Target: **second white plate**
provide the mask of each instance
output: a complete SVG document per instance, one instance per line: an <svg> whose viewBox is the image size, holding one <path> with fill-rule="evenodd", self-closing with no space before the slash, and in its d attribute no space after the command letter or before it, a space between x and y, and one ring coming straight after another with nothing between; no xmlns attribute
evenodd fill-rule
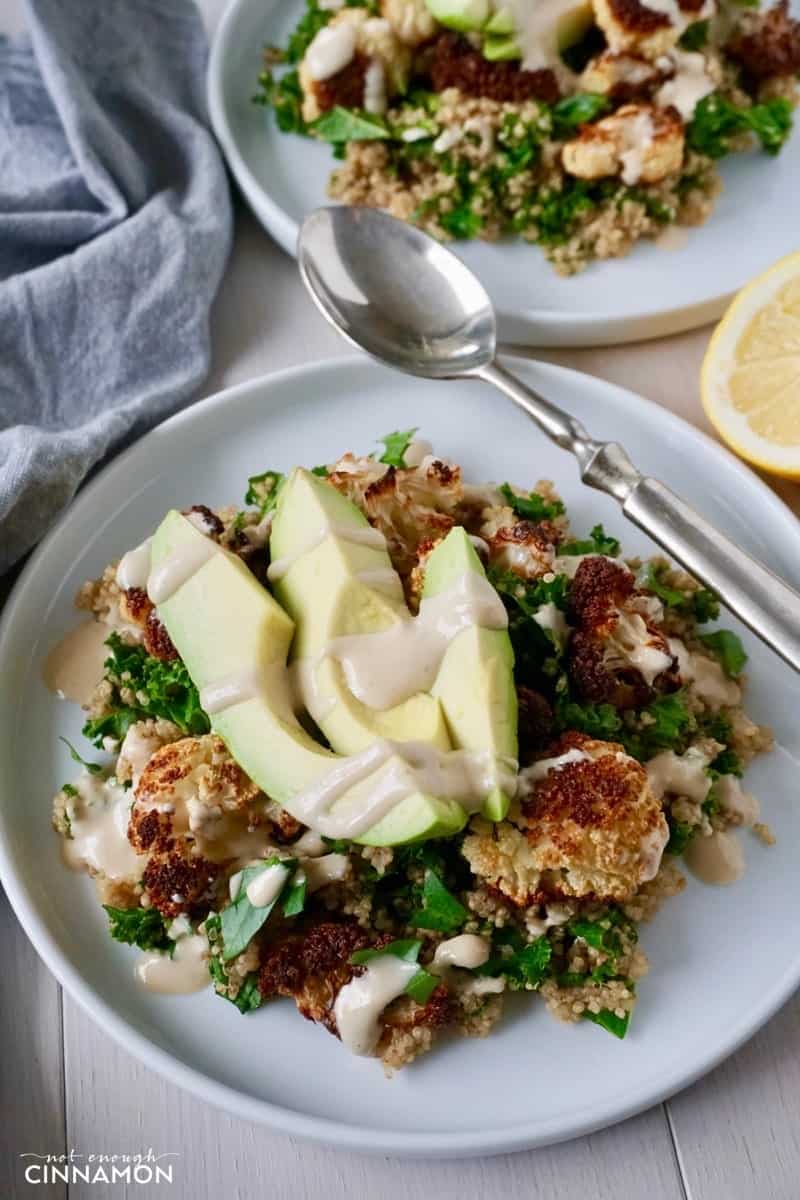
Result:
<svg viewBox="0 0 800 1200"><path fill-rule="evenodd" d="M455 244L456 251L479 276L497 308L503 340L537 346L606 345L671 334L701 325L719 317L731 295L753 276L800 245L794 198L800 190L800 130L796 131L775 160L759 152L734 155L722 164L724 191L707 225L687 231L687 240L680 250L667 251L643 242L627 258L592 264L583 274L566 279L558 276L537 248L520 242ZM303 0L233 0L219 26L209 63L208 92L212 123L235 178L257 218L287 252L294 254L298 225L306 214L326 201L326 182L335 163L329 146L278 131L273 114L252 103L265 43L282 44L303 11Z"/></svg>

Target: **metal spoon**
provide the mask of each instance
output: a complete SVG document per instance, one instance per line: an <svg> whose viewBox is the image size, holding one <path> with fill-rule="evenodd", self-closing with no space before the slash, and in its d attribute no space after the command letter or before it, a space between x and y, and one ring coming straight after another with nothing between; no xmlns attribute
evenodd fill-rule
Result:
<svg viewBox="0 0 800 1200"><path fill-rule="evenodd" d="M579 422L518 379L496 361L496 321L491 302L479 281L456 256L421 231L374 209L342 206L316 209L303 223L298 240L298 258L301 276L321 312L340 333L375 359L413 375L436 379L482 379L505 393L558 445L576 455L583 483L612 495L620 504L624 514L708 587L759 637L796 670L800 671L800 596L770 570L745 553L658 480L640 474L618 442L595 442Z"/></svg>

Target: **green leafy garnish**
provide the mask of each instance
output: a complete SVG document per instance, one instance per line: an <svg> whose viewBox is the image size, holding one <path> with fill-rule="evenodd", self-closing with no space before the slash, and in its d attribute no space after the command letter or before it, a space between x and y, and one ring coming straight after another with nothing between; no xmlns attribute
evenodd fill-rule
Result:
<svg viewBox="0 0 800 1200"><path fill-rule="evenodd" d="M422 908L412 913L408 920L409 924L416 927L444 932L451 932L461 927L468 918L468 911L446 887L437 873L431 869L426 869L422 892Z"/></svg>
<svg viewBox="0 0 800 1200"><path fill-rule="evenodd" d="M781 97L747 107L739 107L718 93L713 93L700 101L695 110L694 116L687 129L687 142L691 149L717 160L733 150L732 142L737 136L748 131L756 134L766 152L773 155L778 153L792 129L792 108L790 102Z"/></svg>
<svg viewBox="0 0 800 1200"><path fill-rule="evenodd" d="M562 679L556 689L553 711L558 732L568 729L582 732L591 737L603 740L614 740L622 725L622 721L618 712L610 703L581 703L571 698L565 679Z"/></svg>
<svg viewBox="0 0 800 1200"><path fill-rule="evenodd" d="M666 584L661 577L668 568L657 566L651 562L647 566L647 570L644 582L646 588L661 599L665 606L679 610L694 617L699 624L716 618L719 613L719 601L713 592L705 588L684 591Z"/></svg>
<svg viewBox="0 0 800 1200"><path fill-rule="evenodd" d="M259 76L259 91L253 98L254 103L273 108L279 129L283 132L289 133L306 134L307 127L302 115L303 94L297 69L285 73L278 79L269 71L262 72Z"/></svg>
<svg viewBox="0 0 800 1200"><path fill-rule="evenodd" d="M230 980L220 955L214 952L222 939L220 913L210 913L205 922L205 931L212 951L208 960L209 973L216 986L215 991L235 1006L244 1014L251 1012L260 1007L263 1001L258 984L258 972L250 972L240 984L234 997L229 994Z"/></svg>
<svg viewBox="0 0 800 1200"><path fill-rule="evenodd" d="M505 976L509 987L515 990L536 990L547 976L552 954L552 947L547 938L542 936L520 949L507 956L500 955L491 958L475 971L478 975Z"/></svg>
<svg viewBox="0 0 800 1200"><path fill-rule="evenodd" d="M647 761L662 750L673 749L682 745L687 734L695 728L696 722L686 703L684 693L679 691L658 697L639 712L639 718L646 718L639 728L633 730L624 725L618 735L629 754L641 761Z"/></svg>
<svg viewBox="0 0 800 1200"><path fill-rule="evenodd" d="M582 1018L590 1021L598 1025L620 1039L624 1039L629 1026L630 1014L626 1013L624 1017L620 1018L613 1011L605 1010L595 1013L587 1009L583 1011Z"/></svg>
<svg viewBox="0 0 800 1200"><path fill-rule="evenodd" d="M379 949L367 948L353 953L350 958L350 962L355 965L365 965L377 958L387 955L392 955L410 963L416 963L422 946L421 941L416 939L398 939ZM404 991L418 1003L425 1004L439 983L439 979L420 966L416 973L405 986Z"/></svg>
<svg viewBox="0 0 800 1200"><path fill-rule="evenodd" d="M727 746L726 748L719 753L709 766L708 770L712 777L716 777L726 775L734 775L741 778L743 771L743 766L741 760L737 754Z"/></svg>
<svg viewBox="0 0 800 1200"><path fill-rule="evenodd" d="M311 473L316 476L320 477L327 478L329 473L327 465L319 465L311 468Z"/></svg>
<svg viewBox="0 0 800 1200"><path fill-rule="evenodd" d="M719 661L726 675L732 678L739 677L747 661L747 656L740 639L736 634L728 630L719 630L709 634L700 635L700 640L710 648Z"/></svg>
<svg viewBox="0 0 800 1200"><path fill-rule="evenodd" d="M111 652L105 663L105 674L115 687L111 712L99 718L90 719L83 727L83 734L100 749L105 736L112 736L120 740L135 721L151 718L163 718L176 724L185 734L200 735L209 732L210 722L200 705L198 691L181 659L163 661L150 657L142 646L125 644L117 633L112 633L106 642ZM123 686L135 695L135 704L125 704L119 695Z"/></svg>
<svg viewBox="0 0 800 1200"><path fill-rule="evenodd" d="M220 914L220 926L223 944L222 961L227 962L239 955L246 949L252 939L265 923L281 897L286 883L291 876L296 860L283 860L273 857L260 864L244 868L236 897ZM250 883L266 869L277 866L284 868L284 885L267 905L256 907L250 901L247 895L247 889Z"/></svg>
<svg viewBox="0 0 800 1200"><path fill-rule="evenodd" d="M59 740L63 742L68 748L71 758L77 763L84 767L87 772L95 776L103 774L104 768L101 764L88 762L84 760L72 744L64 737L60 735ZM76 795L75 789L73 791Z"/></svg>
<svg viewBox="0 0 800 1200"><path fill-rule="evenodd" d="M563 544L559 549L559 554L563 556L590 555L600 555L615 557L620 553L620 543L615 537L606 535L602 524L597 524L592 528L589 539L571 541Z"/></svg>
<svg viewBox="0 0 800 1200"><path fill-rule="evenodd" d="M668 814L667 818L670 834L669 839L665 848L666 852L675 856L679 856L683 854L686 848L698 830L698 826L693 826L686 823L677 821Z"/></svg>
<svg viewBox="0 0 800 1200"><path fill-rule="evenodd" d="M280 488L286 477L281 473L273 470L269 470L262 473L248 478L248 486L245 496L245 503L258 508L260 520L276 506Z"/></svg>
<svg viewBox="0 0 800 1200"><path fill-rule="evenodd" d="M607 96L594 93L584 92L568 96L557 102L552 109L554 136L559 137L570 137L578 126L592 121L610 109L610 103Z"/></svg>
<svg viewBox="0 0 800 1200"><path fill-rule="evenodd" d="M536 522L553 518L564 513L565 509L563 502L559 500L549 501L535 492L531 492L526 496L520 496L516 494L508 483L504 483L499 489L507 503L516 514L527 520Z"/></svg>
<svg viewBox="0 0 800 1200"><path fill-rule="evenodd" d="M338 145L353 141L385 140L391 138L391 133L384 119L378 115L355 112L340 106L335 106L310 123L307 128L325 141Z"/></svg>
<svg viewBox="0 0 800 1200"><path fill-rule="evenodd" d="M488 573L489 580L503 600L509 617L508 628L515 656L515 673L518 680L529 679L535 683L541 672L552 675L558 671L563 649L549 631L538 624L535 616L544 605L553 604L561 611L566 610L569 582L567 575L556 575L550 580L527 581L512 572L490 567Z"/></svg>
<svg viewBox="0 0 800 1200"><path fill-rule="evenodd" d="M708 19L692 23L685 31L679 40L680 46L685 50L695 52L701 49L707 44L708 40L710 23Z"/></svg>
<svg viewBox="0 0 800 1200"><path fill-rule="evenodd" d="M307 891L307 881L304 875L299 879L293 879L285 890L282 903L282 909L285 916L290 917L298 915L304 911Z"/></svg>
<svg viewBox="0 0 800 1200"><path fill-rule="evenodd" d="M404 431L396 431L377 439L384 444L384 450L378 461L403 470L406 466L404 457L417 431L417 427Z"/></svg>
<svg viewBox="0 0 800 1200"><path fill-rule="evenodd" d="M296 64L301 62L309 46L318 32L329 22L333 14L331 9L324 10L320 8L317 0L307 0L307 7L305 12L289 37L284 55L284 59L287 63Z"/></svg>
<svg viewBox="0 0 800 1200"><path fill-rule="evenodd" d="M60 790L69 797L75 797L79 794L77 789L70 783L65 783Z"/></svg>
<svg viewBox="0 0 800 1200"><path fill-rule="evenodd" d="M175 943L168 935L164 919L159 911L153 907L124 909L108 905L103 906L109 918L109 931L113 939L125 944L135 945L142 950L173 951Z"/></svg>

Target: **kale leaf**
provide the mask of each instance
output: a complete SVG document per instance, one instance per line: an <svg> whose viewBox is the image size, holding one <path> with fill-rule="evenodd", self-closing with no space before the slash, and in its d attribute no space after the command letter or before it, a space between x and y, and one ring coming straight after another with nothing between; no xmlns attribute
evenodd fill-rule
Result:
<svg viewBox="0 0 800 1200"><path fill-rule="evenodd" d="M582 92L562 98L554 105L552 111L554 137L565 138L571 137L578 126L592 121L610 109L609 97L596 93Z"/></svg>
<svg viewBox="0 0 800 1200"><path fill-rule="evenodd" d="M747 107L739 107L718 93L713 93L699 102L687 131L687 141L690 148L713 159L718 159L731 152L733 139L748 131L756 134L766 152L773 155L778 153L792 129L792 109L788 99L777 98Z"/></svg>
<svg viewBox="0 0 800 1200"><path fill-rule="evenodd" d="M406 468L404 457L417 431L417 427L404 431L396 431L379 438L384 446L384 451L378 460L396 468Z"/></svg>
<svg viewBox="0 0 800 1200"><path fill-rule="evenodd" d="M280 489L286 479L282 473L273 470L269 470L262 473L248 478L248 486L245 496L245 503L258 508L260 520L276 507Z"/></svg>
<svg viewBox="0 0 800 1200"><path fill-rule="evenodd" d="M109 918L109 932L114 939L122 943L136 946L142 950L173 951L175 943L168 935L164 919L159 911L153 907L124 909L108 905L103 906Z"/></svg>
<svg viewBox="0 0 800 1200"><path fill-rule="evenodd" d="M684 32L679 41L680 46L685 50L695 52L703 48L708 43L710 20L700 20L692 23Z"/></svg>
<svg viewBox="0 0 800 1200"><path fill-rule="evenodd" d="M552 946L546 937L542 936L508 955L499 955L491 958L475 972L480 975L497 976L505 976L509 987L513 990L536 990L548 975L552 956Z"/></svg>
<svg viewBox="0 0 800 1200"><path fill-rule="evenodd" d="M126 644L114 631L106 641L111 652L105 663L105 676L114 686L113 710L104 716L87 720L82 733L100 749L105 737L112 736L120 740L133 722L150 718L164 718L176 724L185 734L200 735L209 732L210 722L200 705L198 691L181 659L163 661L150 657L142 646ZM119 697L122 686L135 694L135 704L127 704Z"/></svg>
<svg viewBox="0 0 800 1200"><path fill-rule="evenodd" d="M449 891L436 871L429 868L425 873L422 891L422 908L411 913L407 923L413 926L447 933L461 928L469 916L468 911L453 894Z"/></svg>
<svg viewBox="0 0 800 1200"><path fill-rule="evenodd" d="M731 631L722 629L709 634L701 635L700 639L714 654L719 661L726 675L732 678L739 677L747 661L748 657L738 636Z"/></svg>
<svg viewBox="0 0 800 1200"><path fill-rule="evenodd" d="M303 97L298 71L294 70L285 73L278 79L269 71L262 72L259 77L259 91L253 98L254 103L270 107L274 110L277 124L282 132L302 134L307 133L307 127L302 115L302 105Z"/></svg>
<svg viewBox="0 0 800 1200"><path fill-rule="evenodd" d="M663 566L657 566L651 562L647 566L644 587L662 600L665 605L693 617L700 624L717 618L719 614L719 601L714 593L703 587L693 590L681 590L666 584L661 577L667 568Z"/></svg>
<svg viewBox="0 0 800 1200"><path fill-rule="evenodd" d="M561 500L548 501L536 492L531 492L526 496L520 496L516 494L508 483L504 483L499 489L507 503L517 515L527 520L537 522L555 517L564 513L565 507Z"/></svg>
<svg viewBox="0 0 800 1200"><path fill-rule="evenodd" d="M617 736L629 754L641 761L647 761L662 750L682 748L688 734L696 728L696 721L688 707L683 692L679 691L658 697L638 712L640 727L633 729L624 725Z"/></svg>
<svg viewBox="0 0 800 1200"><path fill-rule="evenodd" d="M597 524L592 528L589 539L571 541L563 544L559 549L559 554L563 556L590 555L600 555L615 557L620 553L620 543L615 537L606 535L602 524Z"/></svg>

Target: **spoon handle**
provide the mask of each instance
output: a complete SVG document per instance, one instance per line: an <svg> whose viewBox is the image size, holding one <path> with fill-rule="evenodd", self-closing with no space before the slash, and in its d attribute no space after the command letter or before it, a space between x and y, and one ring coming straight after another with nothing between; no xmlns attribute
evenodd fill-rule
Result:
<svg viewBox="0 0 800 1200"><path fill-rule="evenodd" d="M497 387L522 408L551 439L578 458L582 482L617 498L624 515L679 561L689 572L719 595L726 606L793 668L800 672L800 595L758 561L750 557L663 484L638 472L620 444L594 442L581 424L527 386L496 362L476 372L481 379Z"/></svg>

